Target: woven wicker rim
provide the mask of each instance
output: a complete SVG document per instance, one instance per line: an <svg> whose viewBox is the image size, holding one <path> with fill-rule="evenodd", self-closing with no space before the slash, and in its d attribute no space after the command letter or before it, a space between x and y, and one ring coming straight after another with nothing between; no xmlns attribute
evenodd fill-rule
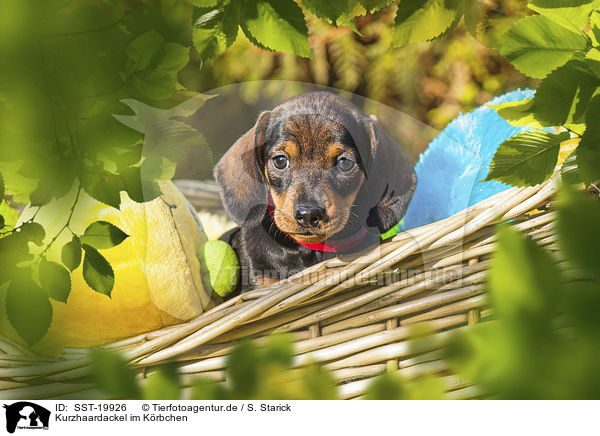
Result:
<svg viewBox="0 0 600 436"><path fill-rule="evenodd" d="M232 346L239 338L254 337L260 342L271 332L291 332L296 344L294 366L298 368L309 362L319 362L331 371L340 384L341 398L361 398L370 379L389 369L398 371L408 378L427 373L442 374L450 398L473 398L482 394L478 388L451 374L441 357L441 349L455 330L478 322L489 314L483 285L489 257L494 248L494 224L508 221L516 228L528 234L557 257L560 265L569 268L556 250L555 215L548 200L556 190L558 177L556 173L551 179L535 187L509 188L451 217L398 235L378 248L351 261L332 259L309 268L288 279L229 300L188 322L126 339L101 347L121 351L143 379L161 362L174 359L178 361L184 385L184 396L189 393L190 382L199 375L218 381L225 381L225 360ZM0 336L0 398L100 398L101 394L82 378L88 374L88 349L66 349L56 358L42 357ZM437 332L425 348L416 352L407 342L411 324L427 320ZM201 185L200 194L191 195L189 185L179 186L191 200L204 199L217 209L221 206L215 199L216 192L211 184ZM408 269L412 273L408 278L398 273ZM373 283L373 279L386 278L386 283Z"/></svg>

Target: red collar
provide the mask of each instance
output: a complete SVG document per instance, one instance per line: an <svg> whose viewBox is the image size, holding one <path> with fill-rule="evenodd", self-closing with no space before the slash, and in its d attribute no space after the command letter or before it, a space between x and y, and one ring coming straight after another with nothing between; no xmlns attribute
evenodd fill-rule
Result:
<svg viewBox="0 0 600 436"><path fill-rule="evenodd" d="M357 246L362 242L367 235L367 231L363 226L359 231L349 238L338 240L329 240L319 243L305 243L295 240L298 244L315 251L339 253L348 251Z"/></svg>
<svg viewBox="0 0 600 436"><path fill-rule="evenodd" d="M294 242L311 250L323 252L341 253L352 249L360 244L367 235L367 231L363 226L359 231L349 238L338 240L328 240L324 242L314 243L306 243L295 240L292 235L286 234L289 237L294 240ZM271 218L274 222L274 212L275 208L270 195L268 201L268 211Z"/></svg>

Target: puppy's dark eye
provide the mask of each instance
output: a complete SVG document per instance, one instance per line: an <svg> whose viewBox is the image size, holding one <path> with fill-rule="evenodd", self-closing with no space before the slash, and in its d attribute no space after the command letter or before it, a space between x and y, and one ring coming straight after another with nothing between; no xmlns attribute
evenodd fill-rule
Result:
<svg viewBox="0 0 600 436"><path fill-rule="evenodd" d="M288 167L289 165L289 161L286 155L277 155L272 158L273 165L274 165L276 169L282 170Z"/></svg>
<svg viewBox="0 0 600 436"><path fill-rule="evenodd" d="M351 170L354 166L355 162L350 159L345 157L342 157L338 159L337 164L338 168L342 171L346 172Z"/></svg>

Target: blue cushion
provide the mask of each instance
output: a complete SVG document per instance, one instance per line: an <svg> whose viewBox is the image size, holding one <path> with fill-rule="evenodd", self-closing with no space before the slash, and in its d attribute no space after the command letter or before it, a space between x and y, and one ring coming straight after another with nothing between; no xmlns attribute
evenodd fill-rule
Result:
<svg viewBox="0 0 600 436"><path fill-rule="evenodd" d="M422 154L415 168L418 179L416 190L402 223L402 229L407 230L449 217L480 201L509 187L508 185L495 181L479 182L487 176L490 163L499 145L508 138L529 128L512 126L499 116L495 110L485 106L481 106L469 113L460 115L455 119L433 140ZM518 89L495 98L486 104L493 105L511 101L518 101L533 97L535 91L527 89L523 90Z"/></svg>

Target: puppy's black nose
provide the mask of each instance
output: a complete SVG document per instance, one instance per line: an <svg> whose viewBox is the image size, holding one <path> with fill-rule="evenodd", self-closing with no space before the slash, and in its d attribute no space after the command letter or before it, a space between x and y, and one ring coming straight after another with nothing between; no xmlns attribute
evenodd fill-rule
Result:
<svg viewBox="0 0 600 436"><path fill-rule="evenodd" d="M320 222L324 219L325 215L325 211L323 208L315 206L297 206L295 209L295 219L301 226L310 228L318 226Z"/></svg>

